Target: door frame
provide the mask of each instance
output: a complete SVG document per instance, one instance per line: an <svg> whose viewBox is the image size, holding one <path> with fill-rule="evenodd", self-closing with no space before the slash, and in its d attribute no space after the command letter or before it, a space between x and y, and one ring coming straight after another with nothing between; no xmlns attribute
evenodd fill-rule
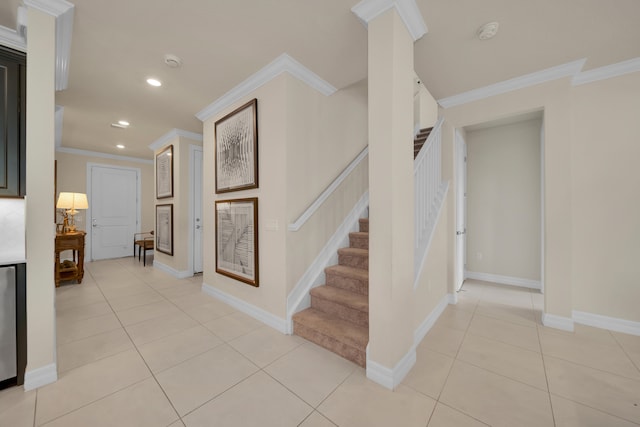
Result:
<svg viewBox="0 0 640 427"><path fill-rule="evenodd" d="M92 254L92 232L91 228L92 208L92 167L98 167L132 171L136 173L136 233L140 232L141 224L141 169L139 168L119 166L92 162L87 162L87 177L86 186L87 196L89 203L89 207L86 212L86 229L85 260L88 261L93 261Z"/></svg>
<svg viewBox="0 0 640 427"><path fill-rule="evenodd" d="M195 153L198 151L203 153L203 147L198 145L190 144L189 147L189 192L188 215L188 224L189 230L187 238L188 252L188 266L190 275L193 275L195 271L194 265L195 265L194 247L195 237L195 221L194 221L196 197L200 197L200 204L203 209L203 194L196 194L195 169ZM203 164L201 167L201 174L203 171ZM201 215L204 216L204 211ZM201 225L202 223L202 216L201 218Z"/></svg>
<svg viewBox="0 0 640 427"><path fill-rule="evenodd" d="M455 293L461 289L466 278L466 254L467 250L466 245L466 234L467 204L465 203L461 214L464 218L465 232L463 239L465 240L464 251L460 252L458 249L458 225L460 192L466 190L467 169L466 154L466 142L459 129L455 129L454 144L456 179L456 186L455 197L456 201L455 224L455 261L454 275L455 279L454 288ZM462 143L465 148L464 156L458 151L459 143ZM462 270L462 278L458 277L458 272ZM462 263L462 267L460 270L460 263ZM466 194L461 196L465 198Z"/></svg>

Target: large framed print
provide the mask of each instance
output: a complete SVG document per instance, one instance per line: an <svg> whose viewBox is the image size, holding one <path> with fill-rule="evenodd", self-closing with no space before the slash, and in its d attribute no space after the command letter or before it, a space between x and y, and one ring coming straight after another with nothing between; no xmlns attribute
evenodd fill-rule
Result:
<svg viewBox="0 0 640 427"><path fill-rule="evenodd" d="M170 198L173 197L173 146L171 145L156 155L156 199Z"/></svg>
<svg viewBox="0 0 640 427"><path fill-rule="evenodd" d="M215 122L215 171L216 193L223 193L254 188L258 188L258 139L257 116L257 99L253 99L227 115Z"/></svg>
<svg viewBox="0 0 640 427"><path fill-rule="evenodd" d="M156 250L163 253L173 256L173 204L165 204L163 205L156 205Z"/></svg>
<svg viewBox="0 0 640 427"><path fill-rule="evenodd" d="M259 285L258 238L258 198L253 198L217 201L215 206L216 242L216 272L256 287Z"/></svg>

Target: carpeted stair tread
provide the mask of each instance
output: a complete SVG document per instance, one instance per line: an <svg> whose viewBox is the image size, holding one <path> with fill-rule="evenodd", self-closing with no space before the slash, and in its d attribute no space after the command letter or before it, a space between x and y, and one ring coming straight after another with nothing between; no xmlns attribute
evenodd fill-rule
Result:
<svg viewBox="0 0 640 427"><path fill-rule="evenodd" d="M366 348L368 341L368 327L360 326L344 320L332 317L332 316L312 308L309 308L293 315L294 327L294 333L307 339L364 367L366 363Z"/></svg>
<svg viewBox="0 0 640 427"><path fill-rule="evenodd" d="M362 232L369 232L369 218L360 218L359 221L359 231Z"/></svg>
<svg viewBox="0 0 640 427"><path fill-rule="evenodd" d="M368 245L369 233L367 232L349 232L349 238L350 246L363 249L368 249Z"/></svg>
<svg viewBox="0 0 640 427"><path fill-rule="evenodd" d="M368 303L368 297L358 292L353 292L332 286L325 285L313 289L310 293L311 297L311 307L332 316L367 328L369 324Z"/></svg>
<svg viewBox="0 0 640 427"><path fill-rule="evenodd" d="M313 298L319 298L331 301L338 304L360 311L368 313L368 296L358 293L331 286L324 285L312 289L310 293Z"/></svg>
<svg viewBox="0 0 640 427"><path fill-rule="evenodd" d="M355 268L358 268L368 270L368 260L369 252L367 249L355 248L347 247L349 248L342 248L338 249L339 264Z"/></svg>

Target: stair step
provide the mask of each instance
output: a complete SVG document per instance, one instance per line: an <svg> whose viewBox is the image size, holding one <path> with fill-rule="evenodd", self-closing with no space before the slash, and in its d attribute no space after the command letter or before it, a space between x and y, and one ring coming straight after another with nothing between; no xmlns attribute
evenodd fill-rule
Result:
<svg viewBox="0 0 640 427"><path fill-rule="evenodd" d="M363 367L366 365L366 348L368 341L368 328L345 321L341 319L337 319L328 314L312 308L309 308L293 315L294 333L327 349Z"/></svg>
<svg viewBox="0 0 640 427"><path fill-rule="evenodd" d="M369 232L369 218L360 218L359 221L359 231L362 232Z"/></svg>
<svg viewBox="0 0 640 427"><path fill-rule="evenodd" d="M350 248L351 247L359 248L368 250L369 244L368 240L369 240L368 232L351 232L349 235Z"/></svg>
<svg viewBox="0 0 640 427"><path fill-rule="evenodd" d="M369 272L366 270L340 265L336 265L325 268L326 282L327 285L334 286L348 291L360 293L364 295L368 295L368 280Z"/></svg>
<svg viewBox="0 0 640 427"><path fill-rule="evenodd" d="M368 327L368 309L369 305L367 296L332 286L323 285L312 289L310 293L311 297L311 307L315 309L336 317L356 324L361 326Z"/></svg>
<svg viewBox="0 0 640 427"><path fill-rule="evenodd" d="M369 252L367 249L353 248L342 248L338 249L339 264L342 265L361 269L368 270L368 262Z"/></svg>

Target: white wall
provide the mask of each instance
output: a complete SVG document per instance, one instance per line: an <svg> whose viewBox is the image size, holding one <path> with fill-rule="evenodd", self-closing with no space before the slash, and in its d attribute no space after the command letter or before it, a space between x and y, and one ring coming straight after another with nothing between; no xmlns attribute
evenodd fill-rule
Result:
<svg viewBox="0 0 640 427"><path fill-rule="evenodd" d="M540 281L541 216L540 212L540 137L541 119L510 124L466 132L467 152L467 270L471 272Z"/></svg>

